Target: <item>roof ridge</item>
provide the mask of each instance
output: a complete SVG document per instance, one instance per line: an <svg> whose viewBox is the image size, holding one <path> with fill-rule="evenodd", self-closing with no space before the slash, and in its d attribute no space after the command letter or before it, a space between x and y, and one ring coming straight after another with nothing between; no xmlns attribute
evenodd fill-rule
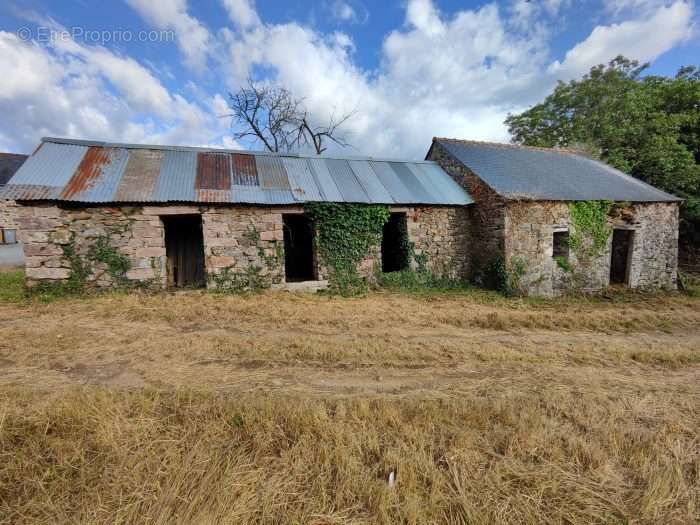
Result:
<svg viewBox="0 0 700 525"><path fill-rule="evenodd" d="M76 145L88 147L96 147L134 149L152 149L170 151L183 151L240 154L263 156L309 159L334 159L350 161L357 161L396 162L416 164L436 164L436 162L423 159L412 159L385 157L376 157L364 155L343 155L339 154L319 155L291 152L277 152L239 149L208 147L150 144L124 143L87 140L56 137L43 137L40 141L66 145Z"/></svg>
<svg viewBox="0 0 700 525"><path fill-rule="evenodd" d="M567 154L579 156L585 158L590 158L580 152L569 148L553 147L531 146L518 144L487 141L483 141L467 139L460 139L445 137L433 137L433 142L438 141L453 142L486 146L519 149L533 150Z"/></svg>

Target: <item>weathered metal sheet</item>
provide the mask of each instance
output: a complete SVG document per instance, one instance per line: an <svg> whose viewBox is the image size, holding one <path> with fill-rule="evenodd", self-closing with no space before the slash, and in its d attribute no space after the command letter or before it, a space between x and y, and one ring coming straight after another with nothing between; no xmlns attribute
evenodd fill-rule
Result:
<svg viewBox="0 0 700 525"><path fill-rule="evenodd" d="M113 200L119 180L123 172L128 154L126 150L121 148L105 148L91 147L86 153L77 169L60 194L62 200L86 202L108 202Z"/></svg>
<svg viewBox="0 0 700 525"><path fill-rule="evenodd" d="M196 201L206 203L228 203L232 202L231 197L231 190L229 189L224 190L220 189L196 189Z"/></svg>
<svg viewBox="0 0 700 525"><path fill-rule="evenodd" d="M296 202L290 188L287 173L280 157L263 155L258 155L256 158L257 170L261 188L265 199L264 204L291 204Z"/></svg>
<svg viewBox="0 0 700 525"><path fill-rule="evenodd" d="M433 203L434 199L433 197L426 189L417 178L407 163L395 162L388 162L389 166L393 169L404 186L406 187L410 194L412 203L419 203L426 204Z"/></svg>
<svg viewBox="0 0 700 525"><path fill-rule="evenodd" d="M431 200L427 203L436 204L440 204L440 196L439 192L435 187L432 182L425 174L422 170L420 170L417 164L406 164L410 171L412 171L416 178L425 189L431 197Z"/></svg>
<svg viewBox="0 0 700 525"><path fill-rule="evenodd" d="M234 186L260 186L259 182L256 164L255 160L255 156L247 154L233 154L233 172L232 181Z"/></svg>
<svg viewBox="0 0 700 525"><path fill-rule="evenodd" d="M406 204L413 202L412 196L395 171L393 170L388 162L376 161L370 161L370 165L378 178L389 193L395 203Z"/></svg>
<svg viewBox="0 0 700 525"><path fill-rule="evenodd" d="M436 194L442 203L458 205L464 205L473 203L473 201L466 193L461 186L436 164L428 163L420 163L414 165L416 169L423 172L423 181L428 181L432 185L434 189L433 193Z"/></svg>
<svg viewBox="0 0 700 525"><path fill-rule="evenodd" d="M355 158L326 158L264 153L248 153L182 147L123 145L60 139L46 139L11 180L3 193L11 198L25 200L49 199L88 202L191 202L244 203L270 205L319 201L400 204L422 203L451 204L465 201L461 191L434 163L413 163Z"/></svg>
<svg viewBox="0 0 700 525"><path fill-rule="evenodd" d="M302 158L297 158L287 157L282 159L290 184L292 192L296 200L302 202L306 201L311 202L320 201L324 200L314 176L306 159Z"/></svg>
<svg viewBox="0 0 700 525"><path fill-rule="evenodd" d="M347 160L337 159L325 159L330 173L338 188L345 202L364 203L369 203L371 202L368 196L357 179Z"/></svg>
<svg viewBox="0 0 700 525"><path fill-rule="evenodd" d="M161 166L160 174L158 178L157 185L152 200L156 202L166 202L171 201L194 202L196 199L195 188L195 182L197 158L196 152L186 151L166 151Z"/></svg>
<svg viewBox="0 0 700 525"><path fill-rule="evenodd" d="M195 188L199 190L230 190L231 186L231 157L229 153L200 152L197 158L197 173L195 181Z"/></svg>
<svg viewBox="0 0 700 525"><path fill-rule="evenodd" d="M129 155L125 170L115 195L114 200L120 202L145 202L151 200L156 187L161 170L161 166L164 156L164 152L157 150L135 150L129 150Z"/></svg>
<svg viewBox="0 0 700 525"><path fill-rule="evenodd" d="M62 189L57 187L36 185L20 184L16 184L12 183L4 187L0 192L0 198L11 200L48 200L57 199Z"/></svg>
<svg viewBox="0 0 700 525"><path fill-rule="evenodd" d="M498 193L506 198L540 200L610 200L640 202L660 202L681 200L676 197L653 187L605 164L570 152L552 149L523 147L511 145L444 139L436 139L453 157L462 163Z"/></svg>
<svg viewBox="0 0 700 525"><path fill-rule="evenodd" d="M31 156L27 159L14 175L10 182L14 185L28 185L63 188L73 176L88 148L83 146L49 143L42 143L41 147Z"/></svg>
<svg viewBox="0 0 700 525"><path fill-rule="evenodd" d="M313 174L318 186L323 199L323 200L331 202L342 202L343 198L333 178L330 173L327 165L324 159L318 158L307 159L308 164Z"/></svg>
<svg viewBox="0 0 700 525"><path fill-rule="evenodd" d="M393 204L395 201L379 179L371 167L368 161L359 161L353 160L349 162L350 166L372 203Z"/></svg>

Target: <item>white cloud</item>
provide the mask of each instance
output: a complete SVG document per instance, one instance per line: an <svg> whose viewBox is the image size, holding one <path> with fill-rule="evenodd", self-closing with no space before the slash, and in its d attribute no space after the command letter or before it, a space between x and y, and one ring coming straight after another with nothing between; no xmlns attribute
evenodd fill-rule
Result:
<svg viewBox="0 0 700 525"><path fill-rule="evenodd" d="M678 1L669 6L664 6L649 14L649 16L606 26L597 26L586 39L567 52L563 62L554 61L549 70L561 77L569 78L578 76L588 71L591 66L602 63L606 63L616 56L621 55L644 62L652 60L690 37L692 33L692 7L684 1ZM643 0L618 0L618 3L639 2Z"/></svg>
<svg viewBox="0 0 700 525"><path fill-rule="evenodd" d="M156 28L174 30L179 48L187 65L197 71L201 71L205 68L210 42L210 33L199 21L188 14L186 0L126 0L128 4Z"/></svg>
<svg viewBox="0 0 700 525"><path fill-rule="evenodd" d="M211 143L226 130L226 123L215 118L209 108L204 108L187 100L179 94L172 94L145 68L129 57L122 57L100 47L84 46L71 41L61 41L53 47L44 47L32 42L22 42L12 33L0 31L0 75L9 81L0 83L0 113L3 117L0 127L0 149L12 151L31 151L42 136L50 135L113 141L186 144Z"/></svg>
<svg viewBox="0 0 700 525"><path fill-rule="evenodd" d="M255 9L253 0L222 0L223 4L227 11L230 19L235 25L241 29L248 29L260 25L261 23L260 19Z"/></svg>
<svg viewBox="0 0 700 525"><path fill-rule="evenodd" d="M253 72L288 88L305 102L311 115L321 120L332 114L357 111L345 128L349 142L362 154L422 157L434 135L491 140L508 140L503 121L508 112L517 112L542 99L559 79L569 79L621 53L642 60L650 60L690 37L693 12L690 1L676 0L670 5L649 0L606 0L608 19L557 61L552 61L551 39L572 0L512 1L444 14L429 0L406 0L404 25L384 36L378 67L369 70L357 64L353 37L344 31L323 32L297 22L272 24L262 21L252 0L220 0L232 23L214 33L187 11L186 0L169 0L163 5L127 0L147 20L158 28L175 28L183 60L194 69L203 64L220 76L227 89L235 90ZM206 82L185 79L180 93L170 92L150 69L132 58L102 47L66 42L51 47L19 42L13 34L0 32L0 115L0 148L30 150L41 135L64 135L105 140L241 147L228 137L227 101ZM346 4L358 15L361 4L353 0L338 0L337 5ZM339 10L340 18L350 22L350 13Z"/></svg>

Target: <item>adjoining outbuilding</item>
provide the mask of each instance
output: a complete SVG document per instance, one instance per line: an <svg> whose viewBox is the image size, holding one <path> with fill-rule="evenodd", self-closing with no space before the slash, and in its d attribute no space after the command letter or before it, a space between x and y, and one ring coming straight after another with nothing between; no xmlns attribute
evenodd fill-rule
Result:
<svg viewBox="0 0 700 525"><path fill-rule="evenodd" d="M311 156L178 147L119 144L46 138L6 186L4 195L18 203L17 218L26 259L27 282L84 280L101 288L132 283L177 287L233 287L262 282L266 285L325 280L330 270L319 256L316 227L309 218L310 208L335 203L345 206L381 206L389 218L386 228L379 227L376 245L369 246L358 265L359 274L369 280L383 267L392 269L422 261L429 270L462 280L467 278L469 228L467 207L472 201L468 194L433 161L410 162L369 158ZM412 260L399 259L397 244L410 245Z"/></svg>
<svg viewBox="0 0 700 525"><path fill-rule="evenodd" d="M17 227L15 223L14 217L16 206L12 200L6 199L0 197L0 244L14 244L18 242ZM5 186L27 158L27 155L8 153L0 153L0 195Z"/></svg>
<svg viewBox="0 0 700 525"><path fill-rule="evenodd" d="M426 159L435 161L470 194L475 203L470 208L470 231L471 277L484 280L494 271L504 273L510 285L529 295L559 295L572 290L599 291L614 283L644 289L666 288L675 289L677 276L679 207L681 200L602 163L567 150L537 148L443 138L434 138Z"/></svg>

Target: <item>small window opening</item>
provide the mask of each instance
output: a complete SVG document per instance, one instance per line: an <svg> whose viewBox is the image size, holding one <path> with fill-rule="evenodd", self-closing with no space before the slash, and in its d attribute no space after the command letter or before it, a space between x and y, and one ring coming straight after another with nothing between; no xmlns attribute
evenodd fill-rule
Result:
<svg viewBox="0 0 700 525"><path fill-rule="evenodd" d="M632 252L633 236L633 230L614 229L613 232L611 256L610 279L610 284L629 284L629 272L630 256Z"/></svg>
<svg viewBox="0 0 700 525"><path fill-rule="evenodd" d="M17 243L17 237L15 229L0 229L0 243L9 244L13 244Z"/></svg>
<svg viewBox="0 0 700 525"><path fill-rule="evenodd" d="M408 268L410 263L410 255L408 243L407 220L405 213L392 213L383 228L381 248L382 268L383 273L400 271Z"/></svg>
<svg viewBox="0 0 700 525"><path fill-rule="evenodd" d="M181 287L203 287L205 283L203 239L201 215L191 216L172 216L162 217L165 233L168 281L168 286Z"/></svg>
<svg viewBox="0 0 700 525"><path fill-rule="evenodd" d="M553 232L553 258L562 258L568 261L569 255L569 233L570 232L566 231Z"/></svg>
<svg viewBox="0 0 700 525"><path fill-rule="evenodd" d="M284 236L285 271L286 282L297 282L315 280L313 245L314 232L312 223L305 215L301 214L283 214Z"/></svg>

